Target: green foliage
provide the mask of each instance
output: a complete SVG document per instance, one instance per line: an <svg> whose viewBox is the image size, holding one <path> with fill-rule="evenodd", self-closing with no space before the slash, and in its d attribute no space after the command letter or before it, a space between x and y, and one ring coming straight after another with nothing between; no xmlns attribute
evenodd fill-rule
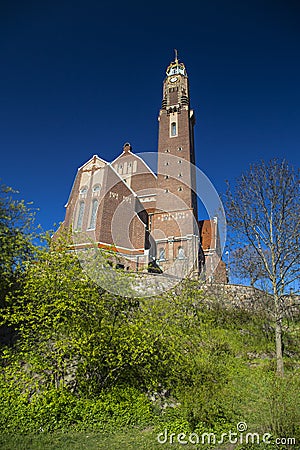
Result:
<svg viewBox="0 0 300 450"><path fill-rule="evenodd" d="M32 258L35 250L32 241L36 235L34 227L34 221L35 215L33 210L24 201L17 198L17 192L5 185L0 185L0 246L1 250L0 255L0 307L4 307L6 294L10 292L20 285L22 272L25 263Z"/></svg>
<svg viewBox="0 0 300 450"><path fill-rule="evenodd" d="M77 396L64 388L57 389L53 388L42 392L33 394L29 391L23 391L1 379L0 394L2 409L0 420L0 425L2 432L38 433L59 430L67 430L71 428L75 430L100 430L111 431L130 426L145 425L152 421L152 408L150 402L145 395L133 388L115 388L107 392L103 391L101 395L92 399Z"/></svg>
<svg viewBox="0 0 300 450"><path fill-rule="evenodd" d="M249 312L227 306L222 298L215 300L204 297L199 284L186 281L160 298L136 299L109 294L92 282L82 269L75 253L70 250L69 236L57 237L47 249L38 250L36 259L23 270L21 286L7 295L3 323L14 327L19 336L13 347L2 347L1 400L3 405L0 426L6 432L32 432L60 430L112 430L141 425L154 425L157 432L167 429L175 433L196 431L221 433L235 428L237 423L243 420L247 422L253 431L269 431L275 435L291 433L298 435L299 429L293 426L293 417L297 417L295 397L299 384L294 376L280 382L274 378L273 330L268 327L268 317L260 312ZM286 330L286 338L294 352L292 371L296 370L299 357L296 344L299 328L295 325Z"/></svg>
<svg viewBox="0 0 300 450"><path fill-rule="evenodd" d="M70 251L66 237L62 236L52 243L50 250L46 249L40 250L37 260L27 267L22 287L18 292L12 292L7 298L7 307L4 313L4 323L13 327L17 330L19 338L13 350L4 350L5 362L22 376L27 375L30 384L33 379L40 385L57 388L66 387L75 392L92 396L117 383L125 383L145 389L155 384L167 368L167 357L172 351L162 338L161 331L155 330L156 315L146 314L146 309L149 305L142 305L134 299L126 298L108 294L92 282L82 270L75 253Z"/></svg>

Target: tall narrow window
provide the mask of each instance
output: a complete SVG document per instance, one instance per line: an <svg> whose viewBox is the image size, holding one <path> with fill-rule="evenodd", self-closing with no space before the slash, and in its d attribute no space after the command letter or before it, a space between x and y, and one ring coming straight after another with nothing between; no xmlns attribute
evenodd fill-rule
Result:
<svg viewBox="0 0 300 450"><path fill-rule="evenodd" d="M165 250L164 248L160 248L159 251L159 259L160 261L165 260Z"/></svg>
<svg viewBox="0 0 300 450"><path fill-rule="evenodd" d="M96 218L98 206L98 200L94 199L92 203L92 209L90 221L89 229L94 229L96 225Z"/></svg>
<svg viewBox="0 0 300 450"><path fill-rule="evenodd" d="M176 136L177 132L176 122L172 122L171 125L171 136Z"/></svg>
<svg viewBox="0 0 300 450"><path fill-rule="evenodd" d="M183 247L179 247L178 250L178 259L184 259L185 257L184 249Z"/></svg>
<svg viewBox="0 0 300 450"><path fill-rule="evenodd" d="M84 209L84 201L81 201L79 204L78 214L77 223L76 229L79 230L82 228L83 221Z"/></svg>

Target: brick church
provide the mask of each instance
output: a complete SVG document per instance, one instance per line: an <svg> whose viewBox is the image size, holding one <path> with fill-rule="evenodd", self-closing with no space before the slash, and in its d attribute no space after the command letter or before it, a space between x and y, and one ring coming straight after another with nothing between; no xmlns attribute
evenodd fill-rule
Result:
<svg viewBox="0 0 300 450"><path fill-rule="evenodd" d="M79 168L66 207L66 216L62 225L67 228L71 227L75 236L74 245L81 246L92 244L113 254L116 267L134 271L150 271L171 276L190 277L196 278L200 276L210 282L226 282L226 269L221 257L217 218L199 221L197 207L196 178L194 135L195 115L190 106L189 82L185 66L176 56L167 68L163 86L162 106L159 112L159 131L157 159L155 168L149 166L142 155L136 154L129 143L124 144L122 153L112 162L108 162L95 155Z"/></svg>

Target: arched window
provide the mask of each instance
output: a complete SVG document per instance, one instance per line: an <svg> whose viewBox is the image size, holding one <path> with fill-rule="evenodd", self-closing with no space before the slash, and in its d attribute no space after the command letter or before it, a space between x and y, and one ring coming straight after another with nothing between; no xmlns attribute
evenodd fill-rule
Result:
<svg viewBox="0 0 300 450"><path fill-rule="evenodd" d="M82 228L84 212L84 208L85 206L84 201L80 201L78 209L78 213L76 229L79 230Z"/></svg>
<svg viewBox="0 0 300 450"><path fill-rule="evenodd" d="M184 248L180 246L179 248L178 246L178 259L184 259L185 257Z"/></svg>
<svg viewBox="0 0 300 450"><path fill-rule="evenodd" d="M97 193L100 192L101 187L98 183L97 185L94 185L93 188L93 193Z"/></svg>
<svg viewBox="0 0 300 450"><path fill-rule="evenodd" d="M90 221L89 229L94 229L96 225L96 220L98 205L98 200L94 199L92 203L92 209Z"/></svg>
<svg viewBox="0 0 300 450"><path fill-rule="evenodd" d="M163 247L159 249L159 259L160 261L165 260L165 250Z"/></svg>
<svg viewBox="0 0 300 450"><path fill-rule="evenodd" d="M177 131L176 122L172 122L171 125L171 136L175 136L177 135Z"/></svg>
<svg viewBox="0 0 300 450"><path fill-rule="evenodd" d="M80 197L86 197L87 192L88 190L87 186L84 186L80 188Z"/></svg>

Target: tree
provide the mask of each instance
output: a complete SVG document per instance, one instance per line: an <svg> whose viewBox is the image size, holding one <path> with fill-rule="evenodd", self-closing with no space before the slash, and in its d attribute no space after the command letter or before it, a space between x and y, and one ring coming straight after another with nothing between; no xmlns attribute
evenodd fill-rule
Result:
<svg viewBox="0 0 300 450"><path fill-rule="evenodd" d="M231 254L230 272L234 275L245 280L250 279L250 284L253 288L258 281L261 281L267 277L267 273L264 265L262 260L254 248L250 245L245 245L244 247L238 248L234 250ZM266 253L266 258L268 258L268 252L264 252Z"/></svg>
<svg viewBox="0 0 300 450"><path fill-rule="evenodd" d="M250 166L249 171L242 174L236 182L234 189L228 185L226 200L228 224L232 231L231 238L236 247L249 245L255 252L266 274L274 301L274 311L277 371L277 375L284 376L282 341L282 322L286 308L285 301L288 287L298 282L296 289L299 289L299 271L300 253L299 236L300 232L299 179L299 169L297 172L286 160L280 161L274 159L267 163L263 162Z"/></svg>
<svg viewBox="0 0 300 450"><path fill-rule="evenodd" d="M27 262L32 259L35 253L35 247L32 242L37 235L34 223L35 218L35 214L31 207L22 200L17 199L17 192L5 185L1 185L0 188L0 281L0 307L2 311L5 308L7 295L19 289L23 281L23 273ZM3 324L0 328L0 343L11 343L15 334L13 328Z"/></svg>
<svg viewBox="0 0 300 450"><path fill-rule="evenodd" d="M5 185L1 185L0 190L0 246L1 250L0 255L0 268L1 276L0 280L1 304L3 304L4 296L16 281L19 271L23 266L24 262L31 258L34 252L34 248L32 242L34 235L34 213L24 201L16 198L17 192Z"/></svg>
<svg viewBox="0 0 300 450"><path fill-rule="evenodd" d="M13 349L7 353L6 362L19 366L29 385L35 390L34 381L45 387L65 387L87 395L98 394L101 390L123 383L130 385L147 386L155 381L161 371L159 361L166 352L159 333L153 337L153 328L147 327L148 323L140 306L140 302L133 298L127 298L109 293L92 281L88 274L83 271L77 253L71 250L70 238L63 233L53 241L49 242L49 246L38 251L36 260L29 264L24 272L22 285L19 290L11 293L7 296L4 314L4 323L14 327L18 334L18 339Z"/></svg>

